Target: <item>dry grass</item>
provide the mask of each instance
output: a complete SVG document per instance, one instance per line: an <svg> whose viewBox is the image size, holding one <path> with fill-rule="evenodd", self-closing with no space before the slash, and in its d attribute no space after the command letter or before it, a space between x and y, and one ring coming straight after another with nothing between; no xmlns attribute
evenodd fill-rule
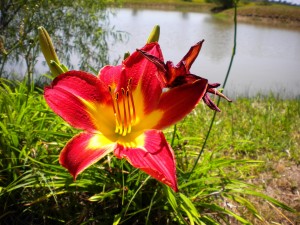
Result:
<svg viewBox="0 0 300 225"><path fill-rule="evenodd" d="M266 220L272 225L272 221L276 221L277 223L289 225L290 224L300 224L300 167L296 164L289 161L284 160L280 160L273 165L271 170L263 172L256 179L252 180L253 184L264 187L265 194L278 200L286 204L295 209L298 213L294 214L286 212L279 210L274 210L274 206L269 203L265 201L261 201L257 202L257 206L260 210L261 214L264 215Z"/></svg>

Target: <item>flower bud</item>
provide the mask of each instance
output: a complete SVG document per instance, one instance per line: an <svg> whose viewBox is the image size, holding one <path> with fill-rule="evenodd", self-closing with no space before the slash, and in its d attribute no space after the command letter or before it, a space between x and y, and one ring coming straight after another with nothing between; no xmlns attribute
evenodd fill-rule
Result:
<svg viewBox="0 0 300 225"><path fill-rule="evenodd" d="M152 42L158 42L160 33L160 29L159 25L156 25L152 30L148 38L147 42L148 44Z"/></svg>
<svg viewBox="0 0 300 225"><path fill-rule="evenodd" d="M39 27L38 30L39 36L39 40L42 52L51 71L53 76L55 77L62 73L67 72L68 70L64 65L60 63L53 44L51 39L48 33L44 27Z"/></svg>

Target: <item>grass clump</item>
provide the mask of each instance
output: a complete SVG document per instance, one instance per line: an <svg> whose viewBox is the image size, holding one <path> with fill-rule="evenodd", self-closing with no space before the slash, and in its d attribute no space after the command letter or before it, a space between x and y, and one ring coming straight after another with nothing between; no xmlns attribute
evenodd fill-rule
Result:
<svg viewBox="0 0 300 225"><path fill-rule="evenodd" d="M271 163L280 159L290 160L299 154L299 100L278 100L274 96L238 99L232 104L221 104L223 112L218 114L210 138L200 161L192 172L193 163L199 152L212 112L201 105L173 129L168 129L164 131L175 151L180 192L176 193L127 163L112 156L108 156L88 169L74 182L69 174L58 162L58 154L66 143L77 131L72 128L50 110L43 99L42 90L33 86L28 88L25 82L10 82L2 79L0 89L0 128L0 184L1 224L155 224L257 224L280 220L276 213L266 216L262 212L259 201L274 206L276 210L280 209L283 215L294 210L285 204L265 194L263 185L254 183L254 179L258 177L260 171L271 170L267 162ZM289 218L295 219L297 214L287 214ZM289 149L291 156L287 156L283 149Z"/></svg>

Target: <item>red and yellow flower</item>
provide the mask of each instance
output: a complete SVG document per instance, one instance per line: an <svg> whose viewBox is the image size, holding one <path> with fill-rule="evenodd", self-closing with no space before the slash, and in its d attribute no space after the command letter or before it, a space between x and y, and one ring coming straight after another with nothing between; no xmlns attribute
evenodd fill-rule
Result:
<svg viewBox="0 0 300 225"><path fill-rule="evenodd" d="M101 69L98 76L81 71L70 71L56 77L50 86L45 88L44 96L51 109L71 125L84 131L70 139L60 154L59 162L73 175L74 179L84 170L111 152L118 158L124 158L133 166L142 170L154 178L171 187L174 191L178 191L174 153L161 130L179 121L194 108L207 92L208 84L207 79L200 79L178 85L164 91L165 86L161 82L160 78L165 76L165 71L161 70L152 62L136 51L118 66L107 66ZM157 42L144 45L141 51L163 61L163 55Z"/></svg>

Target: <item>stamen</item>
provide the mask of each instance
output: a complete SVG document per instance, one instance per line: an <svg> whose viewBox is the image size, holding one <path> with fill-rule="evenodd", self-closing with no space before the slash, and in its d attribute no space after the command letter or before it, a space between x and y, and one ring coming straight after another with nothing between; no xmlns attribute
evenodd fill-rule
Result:
<svg viewBox="0 0 300 225"><path fill-rule="evenodd" d="M129 94L128 93L129 97L130 100L131 104L131 105L130 110L131 108L132 109L132 113L131 111L131 109L130 112L132 114L131 121L130 119L131 123L135 123L136 121L136 114L134 102L132 93L131 88L132 79L131 77L128 81L128 85L127 89Z"/></svg>
<svg viewBox="0 0 300 225"><path fill-rule="evenodd" d="M127 116L126 103L125 105L126 97L124 88L121 89L122 93L122 95L123 99L122 97L123 107L123 115L124 113L123 124L124 124L123 131L122 135L125 136L126 136L127 132L128 125Z"/></svg>
<svg viewBox="0 0 300 225"><path fill-rule="evenodd" d="M110 95L111 95L113 109L115 120L116 125L115 129L115 133L118 133L119 129L119 124L117 116L115 104L117 104L117 103L114 98L113 95L113 91L111 87L112 86L108 86Z"/></svg>
<svg viewBox="0 0 300 225"><path fill-rule="evenodd" d="M131 131L131 126L132 122L131 115L132 114L130 104L129 95L129 91L127 88L126 95L126 100L128 112L128 133L132 132Z"/></svg>
<svg viewBox="0 0 300 225"><path fill-rule="evenodd" d="M121 89L122 98L120 100L119 92L114 93L114 91L111 86L108 86L109 90L112 100L112 105L115 118L115 122L116 126L115 129L115 133L125 136L130 133L132 129L132 125L136 122L136 114L133 96L132 94L131 87L132 78L131 77L128 81L128 85L127 85L126 89L122 88ZM123 111L122 113L120 112Z"/></svg>
<svg viewBox="0 0 300 225"><path fill-rule="evenodd" d="M119 93L117 92L115 97L117 112L117 118L116 131L120 134L122 134L123 130L121 115L118 102L119 97Z"/></svg>

